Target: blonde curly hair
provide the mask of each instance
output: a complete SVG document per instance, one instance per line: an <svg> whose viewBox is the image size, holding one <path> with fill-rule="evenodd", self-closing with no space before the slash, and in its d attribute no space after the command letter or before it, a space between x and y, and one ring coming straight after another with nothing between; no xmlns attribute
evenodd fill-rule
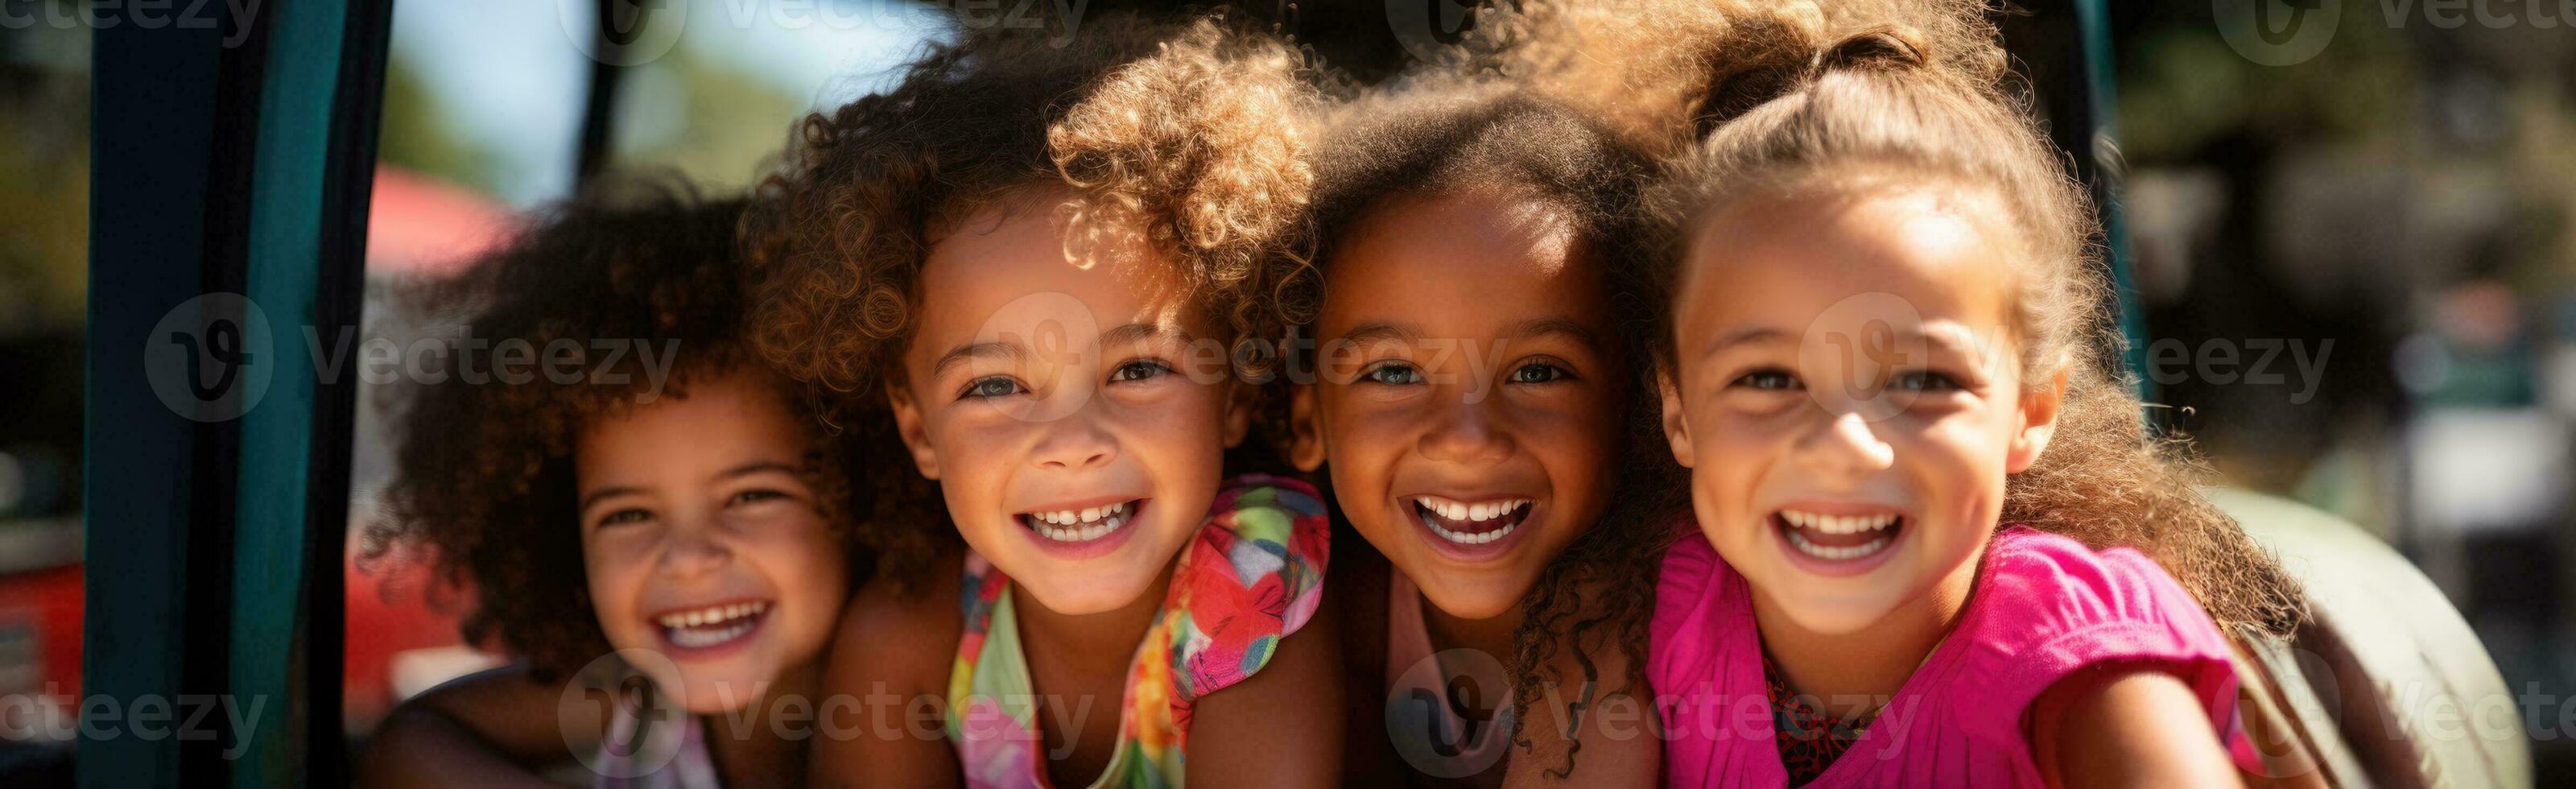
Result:
<svg viewBox="0 0 2576 789"><path fill-rule="evenodd" d="M1027 30L999 26L963 31L956 42L930 44L893 89L805 118L780 170L761 184L743 234L759 309L749 330L752 346L773 366L801 383L884 469L908 468L909 456L893 436L880 389L901 381L901 356L912 338L922 263L940 235L979 207L999 201L1062 199L1054 208L1071 220L1067 252L1114 237L1139 240L1180 270L1193 298L1231 332L1239 374L1266 375L1296 307L1273 296L1307 259L1291 247L1315 180L1305 157L1311 120L1321 101L1310 66L1298 51L1213 13L1170 22L1112 13L1059 29ZM880 569L911 574L946 532L937 489L916 474L868 474L875 506L859 517L881 554Z"/></svg>

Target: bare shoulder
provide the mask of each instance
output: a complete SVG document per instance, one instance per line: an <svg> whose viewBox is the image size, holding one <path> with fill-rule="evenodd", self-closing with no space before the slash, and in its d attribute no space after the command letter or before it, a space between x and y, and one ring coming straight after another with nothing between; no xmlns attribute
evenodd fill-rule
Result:
<svg viewBox="0 0 2576 789"><path fill-rule="evenodd" d="M2181 678L2152 663L2096 666L2055 682L2032 703L2026 717L2033 754L2043 777L2054 786L2240 785L2234 768L2194 690Z"/></svg>
<svg viewBox="0 0 2576 789"><path fill-rule="evenodd" d="M826 676L826 684L841 684L836 680L894 681L917 687L944 682L957 644L964 630L958 601L962 582L962 550L951 548L934 557L932 571L910 588L900 588L892 579L875 578L861 585L853 594L838 626Z"/></svg>

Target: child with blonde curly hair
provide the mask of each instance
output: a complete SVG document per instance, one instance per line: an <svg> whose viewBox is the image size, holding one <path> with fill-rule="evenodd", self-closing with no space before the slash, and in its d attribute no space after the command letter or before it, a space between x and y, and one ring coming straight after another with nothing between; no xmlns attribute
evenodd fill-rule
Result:
<svg viewBox="0 0 2576 789"><path fill-rule="evenodd" d="M1090 18L1061 34L992 27L931 48L893 90L809 119L786 171L766 186L756 243L764 277L758 343L770 359L841 405L880 467L863 526L887 546L876 576L853 597L824 685L835 698L888 699L904 708L848 715L859 734L815 743L818 780L876 785L1155 786L1194 783L1326 784L1337 770L1339 705L1330 628L1312 628L1328 551L1321 506L1304 483L1249 473L1226 480L1229 451L1245 444L1260 392L1244 376L1266 374L1285 319L1270 294L1294 259L1277 248L1303 210L1310 183L1301 121L1313 101L1301 58L1281 43L1210 18L1163 25L1121 15ZM884 724L890 713L935 729Z"/></svg>

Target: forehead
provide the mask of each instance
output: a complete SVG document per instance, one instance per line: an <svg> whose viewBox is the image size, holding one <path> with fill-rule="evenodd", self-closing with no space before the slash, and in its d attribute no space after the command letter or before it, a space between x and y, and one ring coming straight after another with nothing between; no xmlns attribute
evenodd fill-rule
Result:
<svg viewBox="0 0 2576 789"><path fill-rule="evenodd" d="M806 434L783 400L778 380L760 371L732 371L697 375L652 402L584 423L577 445L582 475L588 477L646 466L661 467L737 463L744 454L776 454L801 450Z"/></svg>
<svg viewBox="0 0 2576 789"><path fill-rule="evenodd" d="M1939 186L1884 186L1870 189L1742 199L1709 216L1691 242L1677 313L1684 323L1758 321L1817 316L1863 293L1905 305L1926 320L1958 323L1983 333L2007 328L2015 277L2011 239L2002 232L2003 206L1982 192Z"/></svg>
<svg viewBox="0 0 2576 789"><path fill-rule="evenodd" d="M1437 196L1399 198L1378 209L1355 227L1325 268L1325 299L1320 330L1331 335L1356 323L1385 321L1391 316L1464 329L1553 317L1598 323L1606 310L1599 273L1577 259L1575 224L1559 210L1540 201L1480 190Z"/></svg>
<svg viewBox="0 0 2576 789"><path fill-rule="evenodd" d="M993 202L966 215L933 241L922 270L915 351L969 340L988 341L1044 321L1079 321L1103 327L1142 323L1204 328L1191 317L1189 287L1169 259L1132 234L1106 231L1075 231L1053 197Z"/></svg>

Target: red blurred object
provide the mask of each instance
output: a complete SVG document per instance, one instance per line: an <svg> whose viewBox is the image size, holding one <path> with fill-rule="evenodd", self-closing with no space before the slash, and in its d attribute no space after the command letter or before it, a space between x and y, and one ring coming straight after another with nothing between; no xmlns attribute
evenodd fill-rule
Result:
<svg viewBox="0 0 2576 789"><path fill-rule="evenodd" d="M71 564L0 576L0 694L42 694L73 702L81 693L82 632L84 577L82 564Z"/></svg>
<svg viewBox="0 0 2576 789"><path fill-rule="evenodd" d="M507 208L473 191L380 163L373 184L367 236L367 267L370 275L412 274L436 277L460 272L478 254L505 240L513 224Z"/></svg>

